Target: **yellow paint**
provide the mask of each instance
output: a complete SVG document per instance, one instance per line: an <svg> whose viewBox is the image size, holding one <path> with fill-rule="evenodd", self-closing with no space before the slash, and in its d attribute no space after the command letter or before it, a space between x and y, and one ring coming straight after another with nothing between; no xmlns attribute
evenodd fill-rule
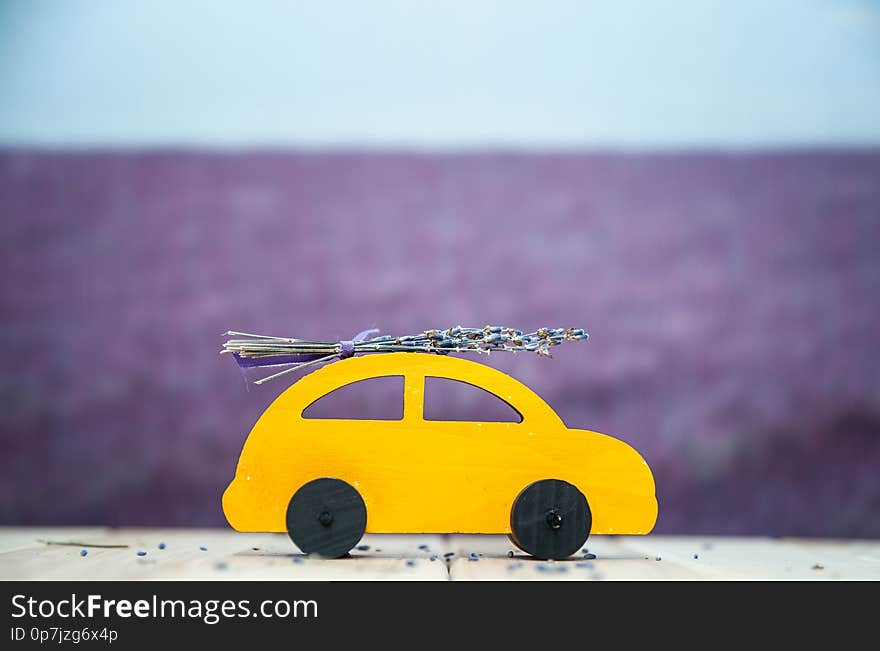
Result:
<svg viewBox="0 0 880 651"><path fill-rule="evenodd" d="M576 485L587 498L593 517L591 533L640 534L651 532L657 517L657 504L652 473L643 458L624 442L596 432L566 428L560 418L537 394L515 379L486 365L458 358L424 353L391 353L355 357L327 365L291 385L263 413L244 444L235 477L223 495L223 510L235 530L253 532L284 532L287 505L294 492L306 482L323 477L340 478L358 489L367 507L367 533L510 533L509 519L513 500L526 485L541 479L558 478ZM352 382L381 376L404 376L404 414L401 421L302 419L302 411L321 396ZM458 380L483 388L508 402L523 416L522 422L467 422L427 421L422 418L425 376Z"/></svg>

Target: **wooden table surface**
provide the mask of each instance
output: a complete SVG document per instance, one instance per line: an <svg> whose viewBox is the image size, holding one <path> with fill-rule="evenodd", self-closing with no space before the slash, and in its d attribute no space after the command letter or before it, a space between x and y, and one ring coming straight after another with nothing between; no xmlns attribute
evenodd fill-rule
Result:
<svg viewBox="0 0 880 651"><path fill-rule="evenodd" d="M31 579L151 579L366 580L808 580L880 580L880 540L824 540L686 536L592 536L587 542L589 559L582 553L567 561L546 562L534 560L515 549L505 536L443 535L367 535L349 559L312 559L300 555L285 534L244 534L225 529L177 529L37 528L0 527L0 580ZM112 549L97 545L122 545Z"/></svg>

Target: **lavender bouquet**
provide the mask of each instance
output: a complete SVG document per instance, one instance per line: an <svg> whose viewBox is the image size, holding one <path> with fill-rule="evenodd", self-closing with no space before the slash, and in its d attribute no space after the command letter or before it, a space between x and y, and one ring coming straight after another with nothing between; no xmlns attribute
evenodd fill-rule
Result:
<svg viewBox="0 0 880 651"><path fill-rule="evenodd" d="M566 341L584 340L590 336L581 328L542 328L526 334L522 330L500 326L486 326L482 328L467 328L459 325L445 330L427 330L419 334L399 336L382 335L368 338L379 330L364 330L350 340L337 341L288 338L229 331L223 335L230 338L222 346L221 354L232 354L241 368L268 367L285 367L284 369L255 381L258 385L305 368L362 353L411 352L446 354L453 352L472 352L489 354L493 352L529 352L546 357L552 357L549 349Z"/></svg>

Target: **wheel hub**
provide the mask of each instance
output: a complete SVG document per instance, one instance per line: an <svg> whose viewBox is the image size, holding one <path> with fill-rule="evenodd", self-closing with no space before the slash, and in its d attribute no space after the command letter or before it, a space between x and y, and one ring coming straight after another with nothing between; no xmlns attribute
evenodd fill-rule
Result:
<svg viewBox="0 0 880 651"><path fill-rule="evenodd" d="M317 517L320 524L325 527L329 527L333 522L333 515L328 511L324 509Z"/></svg>
<svg viewBox="0 0 880 651"><path fill-rule="evenodd" d="M556 509L550 509L546 515L546 522L550 529L554 530L558 530L562 525L563 521L563 517L561 513Z"/></svg>

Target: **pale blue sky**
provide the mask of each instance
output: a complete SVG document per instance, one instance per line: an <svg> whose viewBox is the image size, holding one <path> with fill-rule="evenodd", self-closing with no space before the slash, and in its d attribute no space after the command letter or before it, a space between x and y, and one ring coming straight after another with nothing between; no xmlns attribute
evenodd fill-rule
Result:
<svg viewBox="0 0 880 651"><path fill-rule="evenodd" d="M0 145L93 146L162 145L463 148L480 147L727 147L880 145L880 0L654 1L431 2L412 0L361 2L246 2L69 0L65 1L0 0Z"/></svg>

